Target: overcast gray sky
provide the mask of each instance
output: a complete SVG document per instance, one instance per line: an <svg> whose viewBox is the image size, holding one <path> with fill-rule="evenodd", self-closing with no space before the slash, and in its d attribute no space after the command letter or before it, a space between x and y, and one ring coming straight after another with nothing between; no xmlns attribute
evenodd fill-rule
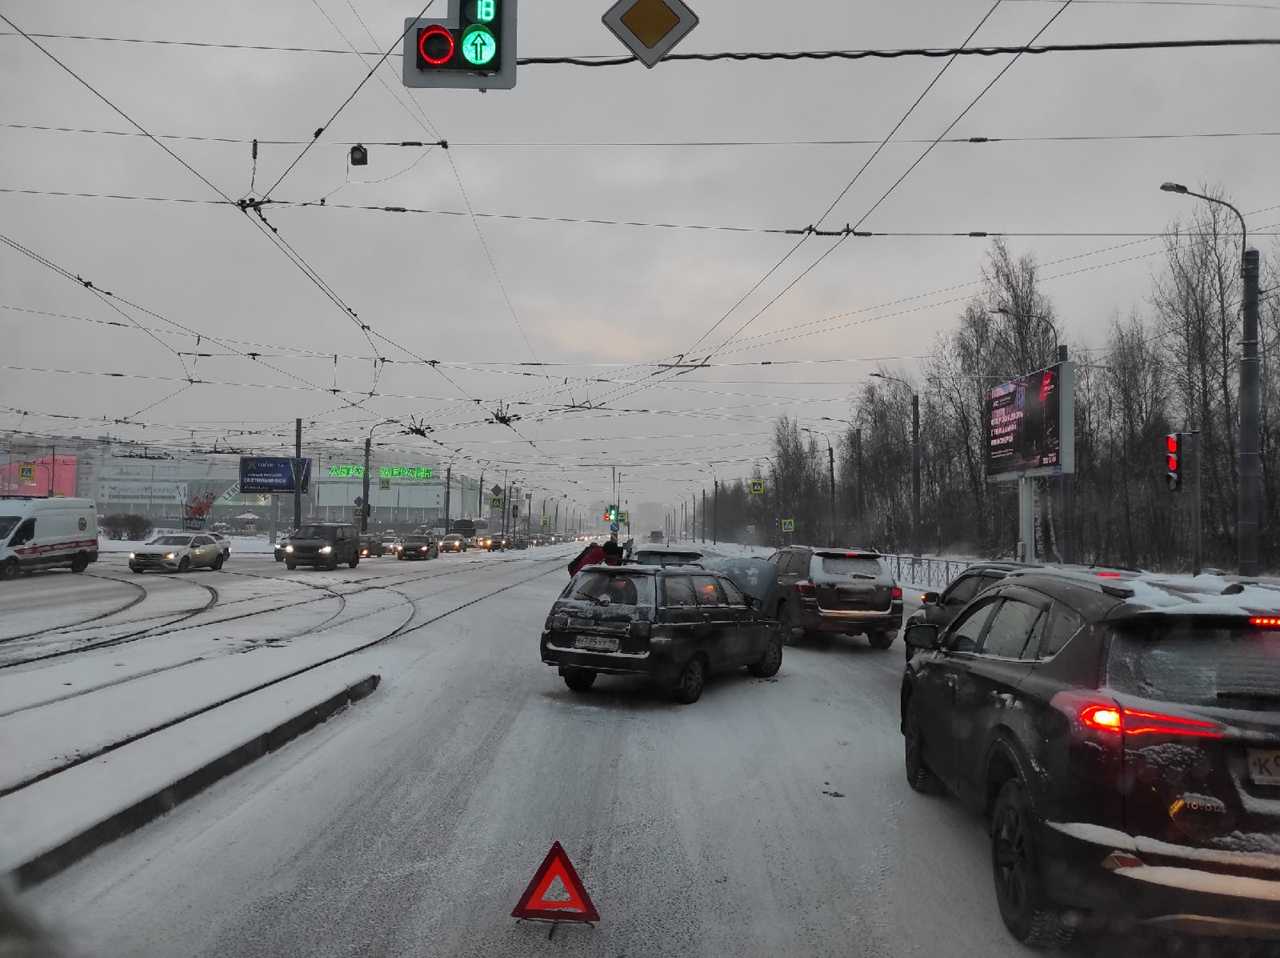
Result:
<svg viewBox="0 0 1280 958"><path fill-rule="evenodd" d="M619 400L653 414L560 413L536 423L557 405L598 401L618 389L583 377L639 379L655 371L604 365L659 361L684 351L796 243L783 235L480 219L480 227L533 353L507 307L470 218L275 207L266 212L283 236L377 332L425 358L460 363L583 363L541 371L511 366L441 367L456 384L424 365L387 364L377 382L378 397L353 410L323 391L201 384L141 413L182 383L4 370L0 405L41 413L135 418L151 427L111 426L111 434L160 442L183 434L163 426L289 430L295 415L320 421L309 434L358 442L377 418L421 416L451 450L525 471L533 481L588 501L609 491L609 469L574 464L670 460L662 469L626 467L630 497L665 500L702 485L708 461L724 479L749 473L748 457L765 451L775 416L840 417L877 357L907 376L954 320L988 249L982 238L873 238L848 240L719 355L721 361L844 359L840 364L705 369ZM524 66L514 92L406 91L394 55L274 194L274 199L466 210L444 152L372 146L369 166L348 171L346 141L425 140L422 114L444 139L475 210L498 213L752 227L802 227L815 221L869 155L873 146L630 147L493 145L708 139L875 139L885 135L941 66L937 60L661 64L657 69ZM83 277L204 334L341 356L292 358L262 347L272 365L324 388L369 389L374 369L366 337L233 207L0 194L0 231ZM1157 232L1190 204L1156 190L1162 179L1222 184L1246 211L1278 205L1274 137L1140 142L941 144L863 226L879 231ZM961 137L1257 131L1275 128L1276 48L1024 56L952 132ZM368 71L357 56L47 40L48 47L152 133L268 139L308 139ZM2 1L0 8L26 31L336 48L375 49L388 47L421 3L381 0ZM691 0L702 21L679 52L959 45L991 6L991 0ZM0 349L5 365L184 377L178 358L142 331L14 311L15 307L123 323L92 294L9 249L0 247ZM212 199L217 195L146 139L0 128L0 188ZM1044 263L1092 253L1044 270L1046 276L1101 266L1045 284L1074 346L1101 345L1111 318L1145 302L1158 240L1106 251L1125 238L1012 239ZM1280 35L1280 6L1075 2L1044 34L1042 42ZM0 37L0 122L126 130L127 124L21 37ZM521 56L615 54L621 47L600 22L607 0L525 1L520 20ZM901 139L934 138L1008 61L998 56L958 60L898 133ZM249 195L251 162L246 144L164 141L233 198ZM925 147L890 144L825 222L856 222ZM985 45L1026 43L1060 6L1043 0L1004 0L973 42ZM719 344L836 241L812 238L701 347ZM297 380L242 357L188 359L196 379L296 387ZM0 427L98 436L95 424L2 413ZM299 146L262 146L255 183L259 194L287 167ZM503 426L473 424L509 400L533 448ZM182 350L223 353L220 347L168 334L163 340ZM379 340L381 355L408 362L411 355ZM1280 222L1280 210L1251 218L1253 228ZM407 438L394 445L439 450Z"/></svg>

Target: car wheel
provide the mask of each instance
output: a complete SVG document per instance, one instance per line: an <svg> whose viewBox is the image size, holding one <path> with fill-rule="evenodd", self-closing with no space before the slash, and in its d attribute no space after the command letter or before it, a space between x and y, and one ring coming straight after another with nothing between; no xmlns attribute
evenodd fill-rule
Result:
<svg viewBox="0 0 1280 958"><path fill-rule="evenodd" d="M574 692L585 692L591 689L597 677L597 673L591 670L579 669L569 669L564 673L563 678L567 687Z"/></svg>
<svg viewBox="0 0 1280 958"><path fill-rule="evenodd" d="M336 571L339 565L337 557L330 559L326 567L328 571Z"/></svg>
<svg viewBox="0 0 1280 958"><path fill-rule="evenodd" d="M1074 936L1075 928L1064 923L1060 912L1049 905L1041 886L1035 838L1034 813L1022 782L1013 778L1004 784L995 803L991 826L993 872L999 909L1005 925L1017 939L1028 946L1042 949L1064 947Z"/></svg>
<svg viewBox="0 0 1280 958"><path fill-rule="evenodd" d="M85 571L89 564L88 557L83 553L78 553L72 560L70 568L73 573L81 573Z"/></svg>
<svg viewBox="0 0 1280 958"><path fill-rule="evenodd" d="M353 555L349 563L349 567L352 569L358 568L357 567L361 558L357 555Z"/></svg>
<svg viewBox="0 0 1280 958"><path fill-rule="evenodd" d="M286 562L286 566L287 570L291 571L295 571L297 567L297 564L293 562Z"/></svg>
<svg viewBox="0 0 1280 958"><path fill-rule="evenodd" d="M275 561L278 562L284 562L284 556L282 555L276 555L275 557Z"/></svg>
<svg viewBox="0 0 1280 958"><path fill-rule="evenodd" d="M211 565L211 569L214 571L219 571L223 567L225 560L225 556L221 552Z"/></svg>
<svg viewBox="0 0 1280 958"><path fill-rule="evenodd" d="M872 648L879 650L886 650L891 647L897 637L895 631L880 631L868 633L868 640Z"/></svg>
<svg viewBox="0 0 1280 958"><path fill-rule="evenodd" d="M907 779L912 789L923 794L938 794L943 791L941 783L926 763L923 754L923 741L918 713L914 698L908 700L904 739L905 763Z"/></svg>
<svg viewBox="0 0 1280 958"><path fill-rule="evenodd" d="M186 573L190 571L191 565L189 557L185 556L180 561L177 571L180 573Z"/></svg>
<svg viewBox="0 0 1280 958"><path fill-rule="evenodd" d="M17 577L19 570L19 561L15 558L10 558L0 565L0 579L7 580L11 580Z"/></svg>
<svg viewBox="0 0 1280 958"><path fill-rule="evenodd" d="M753 676L764 678L772 677L779 671L782 661L783 653L782 642L777 638L770 638L760 659L748 667Z"/></svg>
<svg viewBox="0 0 1280 958"><path fill-rule="evenodd" d="M144 570L142 568L136 567L131 565L130 567L131 571L135 574L142 574Z"/></svg>
<svg viewBox="0 0 1280 958"><path fill-rule="evenodd" d="M705 685L706 675L706 663L700 656L695 656L687 662L676 681L673 691L673 696L678 703L685 704L693 704L700 698Z"/></svg>

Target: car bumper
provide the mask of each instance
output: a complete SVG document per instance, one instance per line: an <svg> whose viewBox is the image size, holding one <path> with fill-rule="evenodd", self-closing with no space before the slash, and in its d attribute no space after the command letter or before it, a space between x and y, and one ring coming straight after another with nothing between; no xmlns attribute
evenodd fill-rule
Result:
<svg viewBox="0 0 1280 958"><path fill-rule="evenodd" d="M297 565L309 565L313 566L322 565L329 565L338 561L338 557L331 554L327 555L309 554L300 555L298 554L286 553L285 558L286 562L293 563Z"/></svg>
<svg viewBox="0 0 1280 958"><path fill-rule="evenodd" d="M134 571L177 571L180 566L180 559L176 560L149 560L136 559L129 562L130 569Z"/></svg>
<svg viewBox="0 0 1280 958"><path fill-rule="evenodd" d="M1048 823L1040 825L1039 842L1042 878L1050 898L1061 905L1087 910L1096 924L1109 927L1141 925L1165 931L1206 936L1280 940L1280 857L1225 852L1145 842L1112 830L1071 824Z"/></svg>
<svg viewBox="0 0 1280 958"><path fill-rule="evenodd" d="M668 684L674 681L679 673L677 662L665 655L651 649L641 653L591 651L557 645L544 637L541 643L541 654L544 664L557 668L561 674L570 669L582 669L610 675L631 675L644 677L660 684Z"/></svg>
<svg viewBox="0 0 1280 958"><path fill-rule="evenodd" d="M818 607L816 602L808 601L802 605L800 619L804 631L824 633L856 633L874 631L897 631L901 629L903 618L901 602L894 602L889 610L829 610Z"/></svg>

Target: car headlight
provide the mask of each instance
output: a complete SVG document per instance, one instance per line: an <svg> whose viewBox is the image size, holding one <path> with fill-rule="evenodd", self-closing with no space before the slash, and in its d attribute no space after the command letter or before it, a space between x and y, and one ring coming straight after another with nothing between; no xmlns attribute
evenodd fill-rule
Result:
<svg viewBox="0 0 1280 958"><path fill-rule="evenodd" d="M132 560L136 559L136 553L130 551L129 555L129 559Z"/></svg>
<svg viewBox="0 0 1280 958"><path fill-rule="evenodd" d="M287 545L283 548L286 553L290 553L294 552L294 547L291 545Z"/></svg>
<svg viewBox="0 0 1280 958"><path fill-rule="evenodd" d="M319 549L319 554L330 554L333 550L331 546L324 546Z"/></svg>
<svg viewBox="0 0 1280 958"><path fill-rule="evenodd" d="M429 546L425 546L425 545L420 548L420 551L425 552L429 552Z"/></svg>
<svg viewBox="0 0 1280 958"><path fill-rule="evenodd" d="M362 557L367 557L369 553L368 554L368 549L364 549L360 552Z"/></svg>
<svg viewBox="0 0 1280 958"><path fill-rule="evenodd" d="M165 554L165 559L171 561L176 559L177 557L176 553L170 553Z"/></svg>

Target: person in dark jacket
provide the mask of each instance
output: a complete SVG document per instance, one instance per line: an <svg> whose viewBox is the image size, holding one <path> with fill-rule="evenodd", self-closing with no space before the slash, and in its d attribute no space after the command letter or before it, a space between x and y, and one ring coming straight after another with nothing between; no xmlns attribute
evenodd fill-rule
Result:
<svg viewBox="0 0 1280 958"><path fill-rule="evenodd" d="M606 552L599 544L593 541L587 545L569 565L569 572L572 577L586 566L602 564L606 562Z"/></svg>
<svg viewBox="0 0 1280 958"><path fill-rule="evenodd" d="M605 564L612 566L618 566L622 565L623 559L623 551L617 540L616 534L613 534L603 547Z"/></svg>

